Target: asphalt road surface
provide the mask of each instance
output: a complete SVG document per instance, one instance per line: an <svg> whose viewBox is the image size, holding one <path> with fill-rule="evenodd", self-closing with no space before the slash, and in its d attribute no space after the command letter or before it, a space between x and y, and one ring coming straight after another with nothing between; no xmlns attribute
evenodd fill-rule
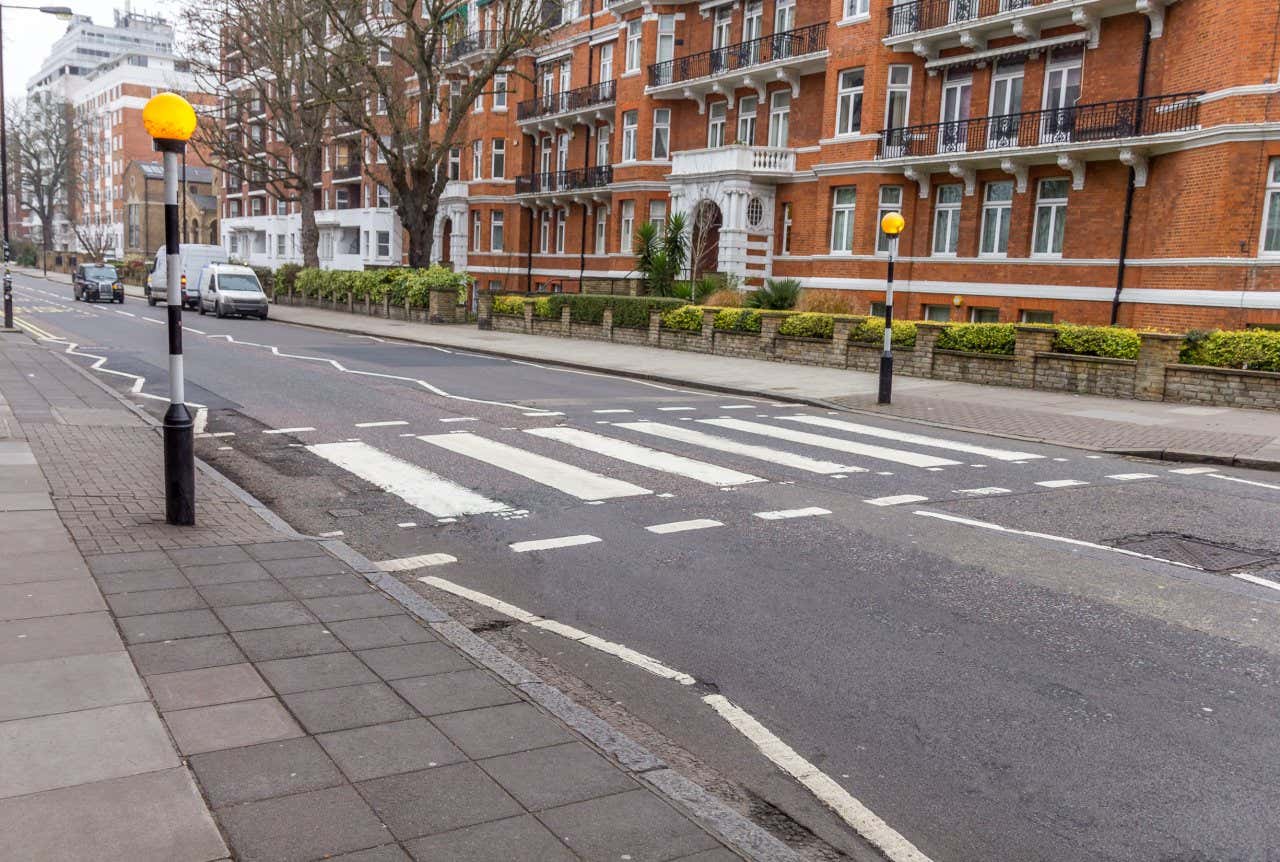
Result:
<svg viewBox="0 0 1280 862"><path fill-rule="evenodd" d="M218 320L186 313L187 396L201 411L197 452L308 534L336 533L376 562L413 558L399 575L435 600L470 609L481 630L542 660L539 669L581 681L583 698L688 753L689 768L720 777L754 814L816 858L877 858L848 822L876 832L859 803L932 861L1147 860L1210 862L1280 859L1280 740L1275 658L1280 651L1280 475L1147 462L834 412L252 320ZM46 340L160 416L167 390L163 308L73 303L69 287L18 276L18 316L61 340ZM760 724L789 747L777 758L810 773L811 792L787 777L715 710ZM583 632L661 663L647 669L581 642ZM490 598L543 618L512 625ZM470 589L480 604L455 598Z"/></svg>

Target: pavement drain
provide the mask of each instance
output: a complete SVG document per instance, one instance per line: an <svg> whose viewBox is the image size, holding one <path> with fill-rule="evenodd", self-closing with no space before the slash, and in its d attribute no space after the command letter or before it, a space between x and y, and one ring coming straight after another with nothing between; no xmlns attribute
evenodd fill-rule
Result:
<svg viewBox="0 0 1280 862"><path fill-rule="evenodd" d="M1274 560L1277 555L1275 551L1245 549L1223 543L1172 533L1152 533L1122 538L1114 543L1116 547L1173 561L1196 566L1208 572L1219 572L1242 568Z"/></svg>

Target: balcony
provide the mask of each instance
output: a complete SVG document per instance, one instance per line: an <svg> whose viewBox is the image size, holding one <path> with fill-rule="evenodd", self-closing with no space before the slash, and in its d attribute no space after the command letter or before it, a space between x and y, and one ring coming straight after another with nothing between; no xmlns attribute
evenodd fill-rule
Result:
<svg viewBox="0 0 1280 862"><path fill-rule="evenodd" d="M736 144L727 146L692 150L677 151L672 154L671 178L741 175L754 180L789 176L795 172L796 159L794 150L787 148L772 148Z"/></svg>
<svg viewBox="0 0 1280 862"><path fill-rule="evenodd" d="M452 43L441 47L441 61L443 65L465 64L469 61L480 61L487 53L497 49L501 43L504 35L502 30L480 30L466 33Z"/></svg>
<svg viewBox="0 0 1280 862"><path fill-rule="evenodd" d="M827 55L827 22L820 23L650 65L647 93L662 98L695 98L702 104L708 92L723 92L730 94L738 87L756 88L763 99L765 85L771 80L788 80L796 90L800 76L823 71Z"/></svg>
<svg viewBox="0 0 1280 862"><path fill-rule="evenodd" d="M335 164L331 170L331 176L334 181L338 181L361 178L363 173L363 166L361 162L357 161L352 161L344 164Z"/></svg>
<svg viewBox="0 0 1280 862"><path fill-rule="evenodd" d="M523 127L532 127L538 130L549 128L563 128L596 119L608 119L612 117L615 100L616 81L609 80L563 92L543 95L536 98L520 102L517 107L517 122Z"/></svg>
<svg viewBox="0 0 1280 862"><path fill-rule="evenodd" d="M599 165L589 167L523 175L516 178L516 196L533 197L535 202L566 200L579 200L598 197L598 191L611 184L613 165Z"/></svg>

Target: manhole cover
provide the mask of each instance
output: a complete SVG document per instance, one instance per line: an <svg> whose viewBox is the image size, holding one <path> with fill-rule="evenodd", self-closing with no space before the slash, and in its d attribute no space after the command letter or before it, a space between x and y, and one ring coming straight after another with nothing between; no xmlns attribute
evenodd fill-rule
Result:
<svg viewBox="0 0 1280 862"><path fill-rule="evenodd" d="M356 517L362 515L359 509L346 508L344 509L340 509L328 510L330 515L336 518Z"/></svg>
<svg viewBox="0 0 1280 862"><path fill-rule="evenodd" d="M1216 572L1245 567L1270 560L1276 556L1275 552L1244 549L1221 543L1176 534L1156 533L1124 538L1115 543L1116 547L1173 561L1193 565L1211 572Z"/></svg>

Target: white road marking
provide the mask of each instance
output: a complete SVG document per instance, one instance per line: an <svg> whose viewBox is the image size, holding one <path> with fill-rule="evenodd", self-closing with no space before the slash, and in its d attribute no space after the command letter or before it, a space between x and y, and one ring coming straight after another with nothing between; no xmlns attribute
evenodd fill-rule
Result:
<svg viewBox="0 0 1280 862"><path fill-rule="evenodd" d="M755 517L765 520L780 520L823 515L831 514L830 510L817 507L804 508L788 510L767 511L754 513Z"/></svg>
<svg viewBox="0 0 1280 862"><path fill-rule="evenodd" d="M438 577L420 577L419 581L496 611L519 621L614 656L660 677L672 680L682 685L692 685L696 680L691 676L673 669L646 655L620 644L604 640L579 629L554 620L540 617L514 605Z"/></svg>
<svg viewBox="0 0 1280 862"><path fill-rule="evenodd" d="M1216 467L1200 466L1202 467L1193 467L1173 469L1168 472L1183 475L1198 475L1218 472L1220 468Z"/></svg>
<svg viewBox="0 0 1280 862"><path fill-rule="evenodd" d="M746 712L718 693L704 696L702 700L759 749L763 755L794 778L834 811L864 838L874 845L892 862L929 862L928 857L837 783Z"/></svg>
<svg viewBox="0 0 1280 862"><path fill-rule="evenodd" d="M865 503L877 506L894 506L908 503L923 502L928 500L927 497L916 495L905 494L903 495L889 496L864 500Z"/></svg>
<svg viewBox="0 0 1280 862"><path fill-rule="evenodd" d="M478 421L478 419L474 417L444 417L439 419L440 422L446 423L467 422Z"/></svg>
<svg viewBox="0 0 1280 862"><path fill-rule="evenodd" d="M309 451L398 497L408 503L437 517L444 517L507 511L511 506L490 499L407 461L395 457L363 442L343 442L307 446Z"/></svg>
<svg viewBox="0 0 1280 862"><path fill-rule="evenodd" d="M201 335L207 335L207 333L203 330L198 329L194 327L188 326L184 324L184 330L190 332Z"/></svg>
<svg viewBox="0 0 1280 862"><path fill-rule="evenodd" d="M1280 582L1275 581L1246 573L1231 573L1231 577L1279 591L1280 591Z"/></svg>
<svg viewBox="0 0 1280 862"><path fill-rule="evenodd" d="M401 522L397 524L397 527L402 528L411 528L417 526L417 522Z"/></svg>
<svg viewBox="0 0 1280 862"><path fill-rule="evenodd" d="M410 424L404 420L388 420L386 421L372 421L355 423L355 427L362 428L392 427L393 426L404 426Z"/></svg>
<svg viewBox="0 0 1280 862"><path fill-rule="evenodd" d="M734 404L730 405L721 405L718 409L727 410L732 410L755 409L757 405L747 404Z"/></svg>
<svg viewBox="0 0 1280 862"><path fill-rule="evenodd" d="M584 534L540 540L533 540L511 543L509 546L511 550L517 553L522 553L571 547L602 542L600 538Z"/></svg>
<svg viewBox="0 0 1280 862"><path fill-rule="evenodd" d="M1065 479L1061 480L1054 480L1040 481L1035 483L1036 485L1048 488L1061 488L1065 487L1082 486L1090 483L1085 481L1070 479Z"/></svg>
<svg viewBox="0 0 1280 862"><path fill-rule="evenodd" d="M149 317L144 316L140 318L145 322L149 322L161 325L166 325L165 322L158 319L154 319Z"/></svg>
<svg viewBox="0 0 1280 862"><path fill-rule="evenodd" d="M591 412L594 414L629 414L635 412L631 409L618 408L620 409L596 409Z"/></svg>
<svg viewBox="0 0 1280 862"><path fill-rule="evenodd" d="M1280 490L1280 485L1272 484L1244 479L1225 475L1218 473L1212 473L1210 477L1239 483L1248 485L1276 490Z"/></svg>
<svg viewBox="0 0 1280 862"><path fill-rule="evenodd" d="M566 415L562 412L550 411L536 411L534 412L525 412L523 415L527 417L544 417L561 416Z"/></svg>
<svg viewBox="0 0 1280 862"><path fill-rule="evenodd" d="M207 407L198 407L193 420L193 434L198 435L202 435L206 430L208 418L208 412Z"/></svg>
<svg viewBox="0 0 1280 862"><path fill-rule="evenodd" d="M1099 455L1086 455L1085 457L1089 459L1101 459L1105 456Z"/></svg>
<svg viewBox="0 0 1280 862"><path fill-rule="evenodd" d="M861 456L921 467L953 466L960 462L939 457L861 443L792 429L735 419L703 419L699 423L771 437L801 444L831 449Z"/></svg>
<svg viewBox="0 0 1280 862"><path fill-rule="evenodd" d="M898 431L857 423L823 417L803 415L781 416L776 418L899 442L972 454L1003 461L1023 461L1043 458L1042 456L1031 453L999 449L954 441L912 433Z"/></svg>
<svg viewBox="0 0 1280 862"><path fill-rule="evenodd" d="M1011 493L1010 489L998 487L980 487L982 488L964 489L959 489L952 491L954 493L971 496L991 496Z"/></svg>
<svg viewBox="0 0 1280 862"><path fill-rule="evenodd" d="M1142 473L1128 473L1126 474L1115 474L1105 477L1107 478L1119 481L1133 481L1157 478L1156 474Z"/></svg>
<svg viewBox="0 0 1280 862"><path fill-rule="evenodd" d="M710 519L696 519L655 525L644 528L648 531L657 534L666 534L697 530L723 526L722 522Z"/></svg>
<svg viewBox="0 0 1280 862"><path fill-rule="evenodd" d="M395 572L410 571L420 568L443 565L457 562L457 558L451 555L443 553L427 554L381 561L376 564L381 571L388 572Z"/></svg>
<svg viewBox="0 0 1280 862"><path fill-rule="evenodd" d="M332 531L319 533L318 536L321 538L336 538L344 536L344 531L339 530L337 531Z"/></svg>
<svg viewBox="0 0 1280 862"><path fill-rule="evenodd" d="M570 427L526 429L525 433L545 439L549 439L642 467L681 476L719 487L762 482L763 478L705 462L635 444L630 442Z"/></svg>
<svg viewBox="0 0 1280 862"><path fill-rule="evenodd" d="M208 437L217 438L236 436L236 432L209 432L207 435Z"/></svg>
<svg viewBox="0 0 1280 862"><path fill-rule="evenodd" d="M120 310L114 310L115 313L126 316L131 317L137 317L137 315L126 311Z"/></svg>
<svg viewBox="0 0 1280 862"><path fill-rule="evenodd" d="M665 412L684 412L695 411L699 408L688 406L668 406L664 407L658 407L657 410Z"/></svg>
<svg viewBox="0 0 1280 862"><path fill-rule="evenodd" d="M834 462L816 459L783 450L752 444L742 443L727 437L709 434L694 429L648 421L614 423L618 427L707 448L723 453L743 456L809 472L828 475L855 472L866 472L863 468L838 464Z"/></svg>
<svg viewBox="0 0 1280 862"><path fill-rule="evenodd" d="M1200 567L1128 550L1050 534L1005 527L995 524L942 513L916 510L913 514L1003 533L1045 539L1051 541L1097 550L1101 550L1132 557L1160 562L1175 566L1200 571L1204 571Z"/></svg>
<svg viewBox="0 0 1280 862"><path fill-rule="evenodd" d="M299 433L315 431L314 427L305 426L307 427L297 427L278 429L271 429L263 430L262 434L273 435Z"/></svg>
<svg viewBox="0 0 1280 862"><path fill-rule="evenodd" d="M525 477L535 482L551 487L582 500L599 500L652 494L650 490L619 480L600 475L590 471L467 432L442 435L424 435L417 438L423 441Z"/></svg>

